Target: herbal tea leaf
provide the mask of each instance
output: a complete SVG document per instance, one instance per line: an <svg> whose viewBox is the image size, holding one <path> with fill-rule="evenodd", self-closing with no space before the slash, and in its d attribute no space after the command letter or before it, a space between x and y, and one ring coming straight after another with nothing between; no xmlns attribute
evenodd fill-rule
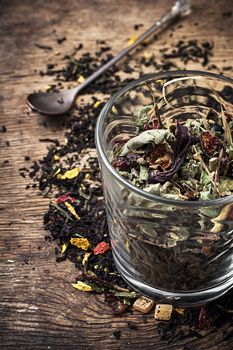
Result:
<svg viewBox="0 0 233 350"><path fill-rule="evenodd" d="M148 105L146 106L145 106L139 111L136 119L136 123L137 127L141 128L139 129L143 128L144 124L148 121L148 112L152 110L153 109L153 105Z"/></svg>
<svg viewBox="0 0 233 350"><path fill-rule="evenodd" d="M155 129L150 130L147 130L136 136L132 138L128 141L126 143L123 147L119 155L122 156L126 156L130 151L134 151L143 146L150 143L155 143L153 144L157 145L168 139L174 139L174 135L167 130L163 129Z"/></svg>

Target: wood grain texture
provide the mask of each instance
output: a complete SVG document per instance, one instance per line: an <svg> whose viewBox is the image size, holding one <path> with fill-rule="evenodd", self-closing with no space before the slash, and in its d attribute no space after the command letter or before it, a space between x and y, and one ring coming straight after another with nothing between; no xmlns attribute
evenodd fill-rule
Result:
<svg viewBox="0 0 233 350"><path fill-rule="evenodd" d="M133 24L144 23L144 28L149 27L164 11L172 2L168 0L127 0L87 0L53 1L39 0L1 0L0 19L0 78L1 82L0 99L0 111L1 125L7 126L7 132L0 134L1 157L0 170L0 231L0 347L4 350L22 349L26 350L33 349L120 350L158 350L169 349L228 350L232 349L231 341L224 340L224 331L232 330L232 325L226 324L223 329L211 329L203 333L203 338L199 339L189 338L169 345L159 340L155 321L152 314L148 316L148 322L144 323L142 317L138 312L122 317L112 317L111 312L101 296L86 295L74 290L71 285L77 273L72 265L68 262L57 264L54 259L53 246L44 241L44 232L42 226L42 217L47 207L48 199L42 198L36 190L24 190L28 181L19 176L19 168L25 166L24 156L28 155L33 159L39 159L46 153L46 144L38 141L40 137L57 138L63 140L64 129L61 119L48 119L48 127L44 129L43 122L46 118L32 113L28 115L25 103L26 94L34 90L42 89L52 81L52 77L40 77L37 72L45 69L47 63L56 60L58 64L62 64L62 55L72 52L72 48L82 41L86 50L94 53L97 47L96 40L103 39L111 44L113 53L117 53L127 43L127 39L134 33ZM233 56L233 18L222 18L222 12L232 10L233 5L232 0L209 0L208 2L197 0L191 17L183 21L182 28L177 28L174 34L176 41L184 37L188 39L213 40L215 44L213 63L220 67L231 65ZM159 48L170 45L174 37L169 39L169 30L159 36L158 40L154 41L147 50L157 53ZM52 46L54 50L41 50L36 47L35 43ZM127 328L127 321L133 321L138 327L137 332ZM122 331L121 340L116 340L112 332L117 329ZM66 35L67 39L61 46L56 42L56 38ZM200 64L190 63L187 68L201 68ZM227 75L232 76L232 71L228 71ZM56 50L62 54L55 56Z"/></svg>

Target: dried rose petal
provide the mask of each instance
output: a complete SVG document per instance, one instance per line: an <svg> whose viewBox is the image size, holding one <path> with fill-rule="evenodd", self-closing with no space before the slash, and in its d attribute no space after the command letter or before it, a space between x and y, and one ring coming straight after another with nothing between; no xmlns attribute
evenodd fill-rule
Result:
<svg viewBox="0 0 233 350"><path fill-rule="evenodd" d="M148 122L145 124L144 124L143 128L144 126L144 130L154 129L158 129L159 127L159 123L157 119L153 119L152 121Z"/></svg>
<svg viewBox="0 0 233 350"><path fill-rule="evenodd" d="M153 128L156 129L158 129L159 125L159 124L158 120L154 119L152 125L153 123Z"/></svg>
<svg viewBox="0 0 233 350"><path fill-rule="evenodd" d="M73 203L77 200L76 199L72 197L67 194L59 196L56 200L57 204L59 204L63 203L67 201L71 201L69 202Z"/></svg>
<svg viewBox="0 0 233 350"><path fill-rule="evenodd" d="M208 317L207 312L204 308L205 307L202 307L199 314L198 319L198 328L202 330L207 329L210 327L210 321Z"/></svg>
<svg viewBox="0 0 233 350"><path fill-rule="evenodd" d="M168 170L166 171L150 170L149 173L149 177L148 179L149 183L163 183L172 179L174 175L180 168L183 163L189 147L197 141L190 135L187 127L182 125L178 122L177 121L176 132L176 141L173 143L172 148L173 152L174 160L172 167Z"/></svg>
<svg viewBox="0 0 233 350"><path fill-rule="evenodd" d="M129 166L126 162L125 158L123 157L118 157L112 164L112 165L114 168L118 168L119 171L129 171L130 169L129 170Z"/></svg>
<svg viewBox="0 0 233 350"><path fill-rule="evenodd" d="M203 150L207 155L211 157L214 156L215 152L220 150L223 146L219 138L214 134L209 131L205 131L201 133L200 137L201 145L203 149Z"/></svg>
<svg viewBox="0 0 233 350"><path fill-rule="evenodd" d="M159 144L153 152L151 152L150 157L150 165L155 165L160 166L161 170L165 170L170 168L172 164L172 151L168 144L162 143L164 144Z"/></svg>
<svg viewBox="0 0 233 350"><path fill-rule="evenodd" d="M102 254L103 254L109 250L111 249L111 247L109 243L103 242L101 242L94 248L93 252L95 255Z"/></svg>

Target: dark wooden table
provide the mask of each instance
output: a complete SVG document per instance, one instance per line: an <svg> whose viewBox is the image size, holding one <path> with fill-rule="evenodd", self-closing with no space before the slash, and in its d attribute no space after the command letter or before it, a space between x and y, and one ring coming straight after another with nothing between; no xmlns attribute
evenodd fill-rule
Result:
<svg viewBox="0 0 233 350"><path fill-rule="evenodd" d="M48 205L48 199L43 198L37 190L25 190L28 180L19 175L19 168L25 166L24 156L29 155L31 159L38 160L46 153L46 144L38 142L40 137L64 139L64 129L61 121L27 113L25 102L26 95L33 90L42 89L52 81L52 77L40 77L37 71L44 70L49 61L61 63L64 54L71 52L72 47L82 42L87 51L96 52L96 39L105 39L111 46L114 54L127 44L128 39L134 32L134 25L141 22L145 25L137 33L150 26L171 3L171 1L147 0L116 0L75 0L66 1L58 0L20 0L2 0L0 12L0 78L2 82L0 93L0 111L1 125L6 125L7 131L0 134L1 150L0 176L1 180L0 211L0 272L0 346L1 350L14 349L90 349L139 350L186 349L220 350L232 349L231 339L223 341L223 330L230 330L232 325L227 324L221 329L210 329L204 332L201 340L194 337L168 345L164 342L160 342L153 314L148 315L146 324L142 320L142 315L136 312L131 315L120 317L113 317L109 308L104 302L102 296L86 295L75 290L71 285L77 273L71 263L67 262L56 264L54 257L53 247L44 241L44 232L42 226L42 217ZM185 39L213 40L215 44L214 55L211 62L219 67L219 71L224 67L232 65L233 51L233 17L222 17L223 12L232 11L233 4L232 0L196 0L194 13L182 23L182 27L177 26L173 38L170 37L171 29L165 32L146 49L155 53L165 45L169 46L173 40ZM127 326L126 321L134 321L138 326L138 331L130 330ZM34 43L52 46L53 50L40 50ZM121 340L116 340L112 332L117 329L122 331ZM56 38L66 36L67 40L62 44L57 43ZM187 68L203 68L197 63L190 63ZM44 128L43 122L46 118L49 127ZM233 72L230 70L224 73L232 77Z"/></svg>

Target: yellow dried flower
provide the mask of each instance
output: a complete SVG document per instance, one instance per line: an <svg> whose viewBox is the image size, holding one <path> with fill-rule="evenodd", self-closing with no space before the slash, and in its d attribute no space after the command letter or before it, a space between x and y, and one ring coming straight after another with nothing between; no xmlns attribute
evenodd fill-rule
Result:
<svg viewBox="0 0 233 350"><path fill-rule="evenodd" d="M100 105L100 101L96 101L94 105L95 109L96 108Z"/></svg>
<svg viewBox="0 0 233 350"><path fill-rule="evenodd" d="M89 180L91 177L90 173L86 173L84 179L85 180Z"/></svg>
<svg viewBox="0 0 233 350"><path fill-rule="evenodd" d="M73 178L77 177L80 172L80 169L79 168L75 168L70 170L69 170L64 173L63 175L61 174L60 174L56 177L61 180L69 179L73 179Z"/></svg>
<svg viewBox="0 0 233 350"><path fill-rule="evenodd" d="M177 307L177 309L176 307L174 311L178 313L179 315L183 316L185 312L185 308L179 307Z"/></svg>
<svg viewBox="0 0 233 350"><path fill-rule="evenodd" d="M138 37L136 36L138 35L133 34L128 41L128 46L129 46L135 43Z"/></svg>
<svg viewBox="0 0 233 350"><path fill-rule="evenodd" d="M87 240L89 239L83 238L71 238L70 241L71 244L83 250L88 250L88 249L91 245L89 241Z"/></svg>
<svg viewBox="0 0 233 350"><path fill-rule="evenodd" d="M57 175L61 172L61 169L60 168L58 169L57 170L53 176L55 177Z"/></svg>
<svg viewBox="0 0 233 350"><path fill-rule="evenodd" d="M86 252L84 255L83 259L82 260L82 264L83 266L87 263L90 256L91 256L92 252Z"/></svg>
<svg viewBox="0 0 233 350"><path fill-rule="evenodd" d="M77 80L77 82L81 84L82 83L86 80L85 79L82 75L80 75Z"/></svg>
<svg viewBox="0 0 233 350"><path fill-rule="evenodd" d="M47 85L45 88L45 91L48 92L52 89L52 86L51 85Z"/></svg>
<svg viewBox="0 0 233 350"><path fill-rule="evenodd" d="M56 161L60 159L61 158L57 155L54 155L54 160Z"/></svg>
<svg viewBox="0 0 233 350"><path fill-rule="evenodd" d="M75 209L72 205L67 202L64 202L65 205L71 214L78 220L80 220L80 217L75 210Z"/></svg>
<svg viewBox="0 0 233 350"><path fill-rule="evenodd" d="M72 286L77 289L81 291L88 292L92 291L92 287L91 286L80 281L76 282L78 283L73 283Z"/></svg>
<svg viewBox="0 0 233 350"><path fill-rule="evenodd" d="M64 243L61 247L61 252L62 254L67 250L68 244L69 243Z"/></svg>

